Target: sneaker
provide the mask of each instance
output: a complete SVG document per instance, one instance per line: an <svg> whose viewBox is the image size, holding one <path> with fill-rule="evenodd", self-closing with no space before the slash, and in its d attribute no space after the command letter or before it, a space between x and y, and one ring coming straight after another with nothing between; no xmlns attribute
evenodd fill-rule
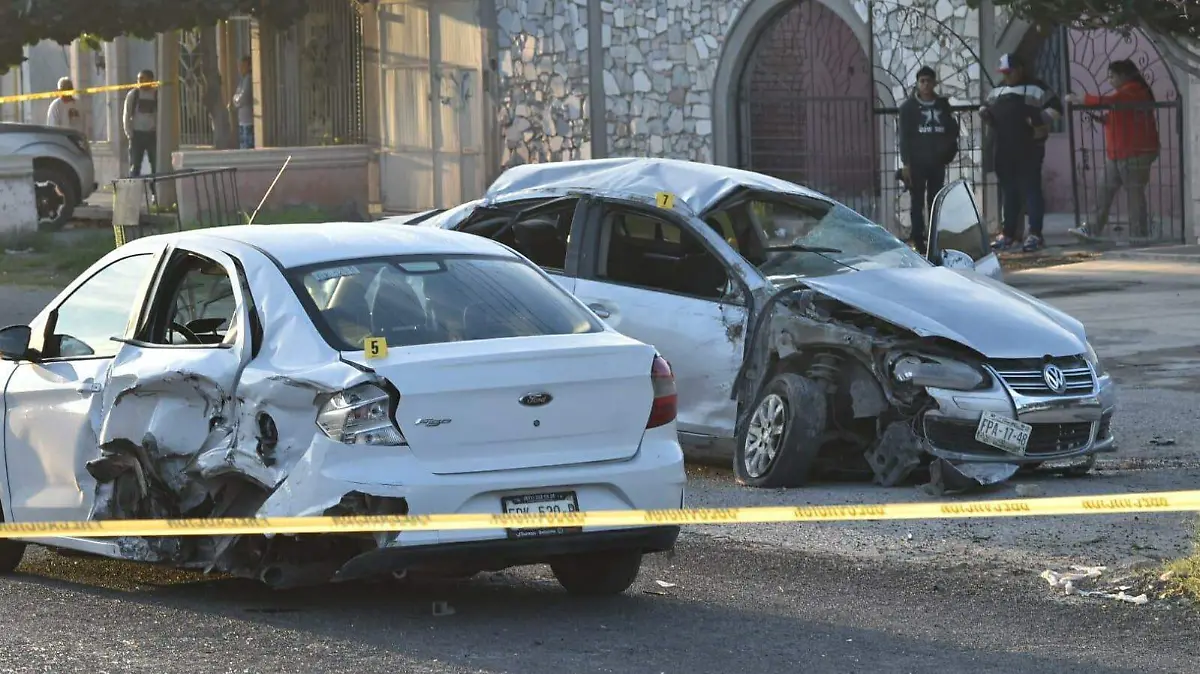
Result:
<svg viewBox="0 0 1200 674"><path fill-rule="evenodd" d="M1015 246L1016 242L1013 240L1002 234L993 241L991 245L992 249L998 251L1005 251L1010 249Z"/></svg>
<svg viewBox="0 0 1200 674"><path fill-rule="evenodd" d="M1087 241L1095 241L1099 239L1098 235L1093 232L1088 224L1085 223L1076 228L1072 228L1068 229L1068 232L1079 239Z"/></svg>
<svg viewBox="0 0 1200 674"><path fill-rule="evenodd" d="M1044 245L1044 241L1042 237L1034 235L1029 235L1026 239L1022 247L1022 252L1033 252L1043 247Z"/></svg>

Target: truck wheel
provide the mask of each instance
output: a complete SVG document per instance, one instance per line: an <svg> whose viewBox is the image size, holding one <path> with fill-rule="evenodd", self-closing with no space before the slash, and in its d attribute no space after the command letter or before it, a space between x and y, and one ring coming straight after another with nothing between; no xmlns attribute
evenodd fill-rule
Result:
<svg viewBox="0 0 1200 674"><path fill-rule="evenodd" d="M638 576L643 554L637 550L628 550L566 556L550 561L550 568L560 584L569 594L583 596L608 596L623 593L632 585Z"/></svg>
<svg viewBox="0 0 1200 674"><path fill-rule="evenodd" d="M26 542L21 542L10 539L0 539L0 573L7 574L13 572L21 562L27 546ZM0 513L0 521L4 521L3 513Z"/></svg>
<svg viewBox="0 0 1200 674"><path fill-rule="evenodd" d="M35 193L38 215L38 226L40 231L57 231L70 221L79 199L70 176L63 170L52 167L41 167L34 170Z"/></svg>
<svg viewBox="0 0 1200 674"><path fill-rule="evenodd" d="M822 388L812 380L796 374L786 372L775 376L762 392L746 426L738 435L734 459L734 471L738 481L749 486L763 488L796 487L804 485L808 479L819 450L827 419L827 402Z"/></svg>

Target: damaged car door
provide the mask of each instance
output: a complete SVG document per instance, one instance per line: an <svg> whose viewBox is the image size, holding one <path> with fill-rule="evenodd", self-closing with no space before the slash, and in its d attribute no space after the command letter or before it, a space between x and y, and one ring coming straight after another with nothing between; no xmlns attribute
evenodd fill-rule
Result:
<svg viewBox="0 0 1200 674"><path fill-rule="evenodd" d="M656 347L673 368L678 384L678 426L682 434L710 438L732 438L737 404L731 397L732 386L743 359L748 294L729 261L735 254L692 229L692 222L668 210L617 200L591 200L583 221L587 222L574 294L617 331ZM719 225L714 225L711 239L720 240Z"/></svg>
<svg viewBox="0 0 1200 674"><path fill-rule="evenodd" d="M87 465L98 486L92 517L96 519L175 517L200 505L207 496L194 472L214 455L223 455L235 433L237 386L241 373L251 357L251 336L257 321L247 295L244 274L233 258L219 249L197 244L172 249L155 281L134 333L116 354L104 387L99 438L101 457Z"/></svg>
<svg viewBox="0 0 1200 674"><path fill-rule="evenodd" d="M1003 280L998 258L989 243L986 224L981 216L971 183L963 178L945 186L935 197L931 210L927 257L932 263L950 268L970 269L994 279Z"/></svg>
<svg viewBox="0 0 1200 674"><path fill-rule="evenodd" d="M17 522L86 520L92 504L94 484L85 464L98 456L97 441L103 386L109 368L122 345L113 339L126 336L137 314L159 255L142 252L115 260L60 295L30 324L30 339L25 358L15 363L4 390L4 457L7 475L8 515Z"/></svg>

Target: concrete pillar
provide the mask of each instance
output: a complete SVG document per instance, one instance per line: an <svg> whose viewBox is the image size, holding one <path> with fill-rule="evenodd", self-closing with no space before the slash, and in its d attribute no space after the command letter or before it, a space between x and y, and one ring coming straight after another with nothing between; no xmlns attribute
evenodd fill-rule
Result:
<svg viewBox="0 0 1200 674"><path fill-rule="evenodd" d="M157 77L161 82L158 95L158 129L156 155L157 160L156 173L165 173L171 170L174 152L178 151L180 136L180 100L178 79L179 75L180 41L178 32L173 31L158 35L157 46ZM169 206L177 203L175 182L168 180L156 184L158 204Z"/></svg>
<svg viewBox="0 0 1200 674"><path fill-rule="evenodd" d="M118 165L117 177L125 177L129 174L128 157L128 140L125 135L123 122L124 102L128 92L123 90L105 94L109 99L109 140ZM105 73L105 85L129 84L134 81L129 76L128 41L122 36L105 45L106 68Z"/></svg>
<svg viewBox="0 0 1200 674"><path fill-rule="evenodd" d="M33 158L27 155L0 155L0 245L20 245L20 238L37 232L37 214L33 174Z"/></svg>
<svg viewBox="0 0 1200 674"><path fill-rule="evenodd" d="M1184 192L1184 228L1185 242L1189 244L1200 244L1200 227L1195 220L1200 214L1200 177L1196 170L1200 165L1200 77L1180 72L1178 78L1180 86L1180 98L1183 108L1183 137L1185 148L1183 155L1183 184L1181 188Z"/></svg>
<svg viewBox="0 0 1200 674"><path fill-rule="evenodd" d="M996 13L993 0L981 0L978 10L980 49L980 103L985 100L991 89L987 74L993 72L998 59L998 40L1000 36L996 26ZM984 186L979 191L982 195L981 211L992 233L998 233L1000 229L999 213L1000 197L994 174L988 173L984 175ZM980 131L980 143L984 139L982 125Z"/></svg>
<svg viewBox="0 0 1200 674"><path fill-rule="evenodd" d="M364 71L362 76L363 88L364 124L366 136L364 143L377 149L381 146L383 134L380 45L380 24L377 6L373 4L360 6L362 33L363 65ZM382 175L378 152L372 152L368 168L368 194L369 210L373 210L376 205L382 210Z"/></svg>
<svg viewBox="0 0 1200 674"><path fill-rule="evenodd" d="M273 101L266 101L265 96L269 94L270 89L264 86L264 62L268 56L264 51L264 31L258 21L252 21L250 32L252 71L253 107L255 143L256 148L267 146L266 111Z"/></svg>

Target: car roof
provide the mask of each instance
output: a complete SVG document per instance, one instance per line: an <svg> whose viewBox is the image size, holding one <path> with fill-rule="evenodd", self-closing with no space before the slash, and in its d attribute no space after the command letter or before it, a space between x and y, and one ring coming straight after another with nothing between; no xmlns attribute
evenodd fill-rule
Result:
<svg viewBox="0 0 1200 674"><path fill-rule="evenodd" d="M613 158L528 164L510 168L500 175L487 191L485 201L492 203L543 196L561 196L574 192L585 192L638 200L654 200L658 192L674 193L676 203L681 203L695 214L703 213L739 189L754 189L833 201L828 197L808 188L763 174L722 166L683 160L655 158Z"/></svg>
<svg viewBox="0 0 1200 674"><path fill-rule="evenodd" d="M391 226L376 222L327 222L321 223L226 226L155 235L140 240L149 243L151 239L181 245L197 241L212 243L216 240L233 241L260 249L275 258L285 269L341 260L394 255L428 254L515 255L508 248L487 238L453 231L428 228Z"/></svg>

